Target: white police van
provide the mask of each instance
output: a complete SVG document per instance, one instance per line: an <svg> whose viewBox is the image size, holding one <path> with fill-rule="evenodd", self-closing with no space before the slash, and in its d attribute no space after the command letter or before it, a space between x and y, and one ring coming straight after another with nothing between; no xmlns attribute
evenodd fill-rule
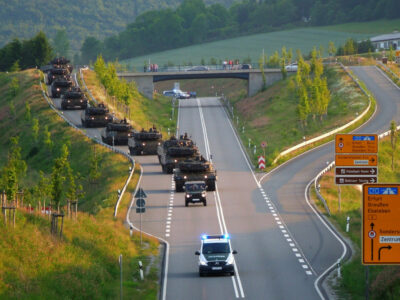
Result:
<svg viewBox="0 0 400 300"><path fill-rule="evenodd" d="M222 235L202 235L201 246L200 251L196 251L195 254L199 256L199 275L202 276L206 274L225 273L229 273L232 277L235 273L234 264L234 254L238 254L236 250L231 250L230 238L228 234Z"/></svg>

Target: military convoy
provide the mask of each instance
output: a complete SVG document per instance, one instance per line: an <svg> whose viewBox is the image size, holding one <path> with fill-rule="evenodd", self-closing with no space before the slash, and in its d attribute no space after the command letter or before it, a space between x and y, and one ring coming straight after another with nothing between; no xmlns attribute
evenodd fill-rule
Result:
<svg viewBox="0 0 400 300"><path fill-rule="evenodd" d="M157 152L158 158L161 165L164 173L171 174L173 173L173 169L177 167L178 163L183 160L199 155L198 149L195 145L192 140L188 138L187 134L186 134L178 139L173 136L168 140L165 141L158 147Z"/></svg>
<svg viewBox="0 0 400 300"><path fill-rule="evenodd" d="M114 118L109 112L109 110L104 104L100 103L98 106L94 106L88 107L82 112L81 117L81 122L83 127L105 127L108 123L113 122Z"/></svg>
<svg viewBox="0 0 400 300"><path fill-rule="evenodd" d="M132 129L132 126L124 119L119 122L113 121L115 122L109 123L107 124L105 129L103 129L101 134L102 140L103 142L108 144L112 146L117 145L127 145L128 143L128 139L133 136L134 133Z"/></svg>
<svg viewBox="0 0 400 300"><path fill-rule="evenodd" d="M73 66L69 64L70 62L70 60L69 60L64 57L58 57L56 58L55 58L51 61L50 62L51 65L56 68L65 68L71 73L73 69Z"/></svg>
<svg viewBox="0 0 400 300"><path fill-rule="evenodd" d="M143 129L139 132L135 132L131 138L129 138L128 143L129 150L131 155L153 155L157 154L158 145L159 147L162 142L162 135L154 126L147 131Z"/></svg>
<svg viewBox="0 0 400 300"><path fill-rule="evenodd" d="M216 171L213 167L212 163L206 160L202 155L199 155L194 158L184 160L178 163L178 167L173 170L175 184L175 188L176 192L182 192L184 186L187 181L204 181L206 185L208 191L215 191L216 186L215 183L217 179L217 175Z"/></svg>
<svg viewBox="0 0 400 300"><path fill-rule="evenodd" d="M61 97L61 108L64 110L69 109L73 109L77 108L82 109L86 109L88 106L88 101L84 94L80 89L79 87L72 87L64 93Z"/></svg>
<svg viewBox="0 0 400 300"><path fill-rule="evenodd" d="M70 80L70 78L69 71L65 68L53 68L49 70L47 74L47 84L51 86L52 82L58 79L63 79Z"/></svg>

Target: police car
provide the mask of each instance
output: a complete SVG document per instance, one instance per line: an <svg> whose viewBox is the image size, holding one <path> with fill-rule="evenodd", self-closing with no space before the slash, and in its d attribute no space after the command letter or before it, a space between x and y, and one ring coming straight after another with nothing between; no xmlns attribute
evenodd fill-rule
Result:
<svg viewBox="0 0 400 300"><path fill-rule="evenodd" d="M199 256L199 275L202 276L206 274L225 273L229 273L232 277L235 273L234 266L234 254L238 254L236 250L231 250L230 238L228 234L222 235L202 235L201 246L201 250L194 253Z"/></svg>

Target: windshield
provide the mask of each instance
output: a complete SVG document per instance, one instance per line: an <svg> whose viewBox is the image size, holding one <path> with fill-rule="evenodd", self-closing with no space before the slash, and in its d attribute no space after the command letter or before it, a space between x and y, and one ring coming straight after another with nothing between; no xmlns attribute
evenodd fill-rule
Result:
<svg viewBox="0 0 400 300"><path fill-rule="evenodd" d="M204 183L200 183L198 184L187 184L185 187L186 191L191 192L201 191L205 190L205 185Z"/></svg>
<svg viewBox="0 0 400 300"><path fill-rule="evenodd" d="M230 250L229 243L206 243L208 244L203 244L203 249L202 253L205 254L209 254L226 253L230 253Z"/></svg>

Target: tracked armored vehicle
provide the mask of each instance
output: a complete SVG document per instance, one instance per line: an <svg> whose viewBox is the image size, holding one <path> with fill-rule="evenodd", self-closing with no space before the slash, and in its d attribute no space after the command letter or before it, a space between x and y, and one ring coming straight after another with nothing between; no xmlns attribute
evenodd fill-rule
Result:
<svg viewBox="0 0 400 300"><path fill-rule="evenodd" d="M70 80L70 78L69 71L65 68L53 68L49 70L47 74L47 85L51 85L54 80L61 79Z"/></svg>
<svg viewBox="0 0 400 300"><path fill-rule="evenodd" d="M171 139L164 141L159 147L158 145L157 153L163 172L169 174L173 174L173 169L177 167L178 163L183 160L191 158L199 155L198 149L195 145L192 140L188 138L185 133L185 136L181 136L179 140L174 137L169 138Z"/></svg>
<svg viewBox="0 0 400 300"><path fill-rule="evenodd" d="M183 192L183 187L187 181L204 181L207 187L207 191L215 191L216 186L215 183L217 179L217 175L216 171L213 167L212 162L207 161L203 156L199 155L194 158L185 160L178 163L178 167L173 170L174 175L175 187L176 192Z"/></svg>
<svg viewBox="0 0 400 300"><path fill-rule="evenodd" d="M72 80L64 78L59 78L52 82L51 87L51 96L54 98L60 98L60 96L66 92L69 88L73 86Z"/></svg>
<svg viewBox="0 0 400 300"><path fill-rule="evenodd" d="M88 101L84 94L80 89L79 87L72 87L72 88L68 90L62 95L61 100L61 107L63 110L70 109L76 109L74 108L82 109L86 109L88 105Z"/></svg>
<svg viewBox="0 0 400 300"><path fill-rule="evenodd" d="M72 72L73 68L73 66L69 64L70 62L70 60L69 60L64 57L57 57L59 58L54 58L51 62L50 60L50 64L56 67L62 67L66 68L69 72L70 73Z"/></svg>
<svg viewBox="0 0 400 300"><path fill-rule="evenodd" d="M131 155L156 155L158 146L162 144L162 135L154 126L147 131L143 129L139 132L135 132L132 137L128 139L128 144Z"/></svg>
<svg viewBox="0 0 400 300"><path fill-rule="evenodd" d="M102 130L102 135L101 133L102 140L103 142L108 144L112 146L117 145L127 145L128 143L128 139L133 136L134 132L133 133L132 126L125 120L121 121L117 123L117 122L108 123L105 129Z"/></svg>
<svg viewBox="0 0 400 300"><path fill-rule="evenodd" d="M114 117L110 114L108 109L105 105L101 103L96 107L88 107L82 112L81 117L82 126L85 127L105 127L106 125L114 120Z"/></svg>

